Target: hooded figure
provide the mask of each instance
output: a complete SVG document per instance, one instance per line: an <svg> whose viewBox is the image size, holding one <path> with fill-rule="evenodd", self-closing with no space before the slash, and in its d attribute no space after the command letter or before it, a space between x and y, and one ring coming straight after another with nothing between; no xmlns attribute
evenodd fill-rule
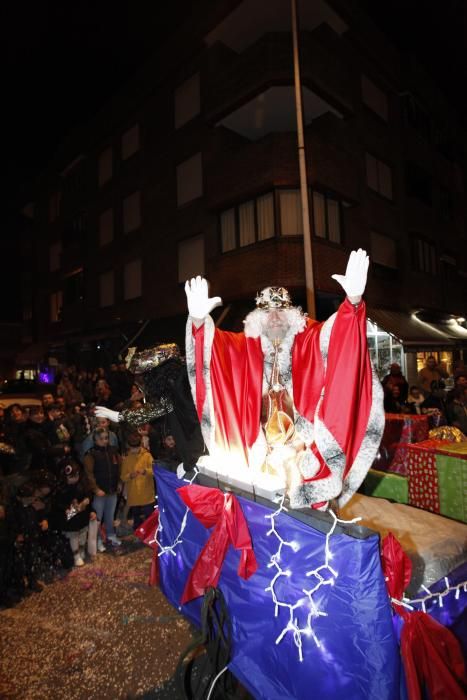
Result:
<svg viewBox="0 0 467 700"><path fill-rule="evenodd" d="M299 308L293 306L287 290L281 287L267 287L256 297L256 309L247 316L243 333L224 332L216 328L209 313L222 300L208 297L207 281L198 277L185 284L189 313L186 337L186 355L188 374L204 438L214 464L227 465L230 471L248 469L254 484L256 474L272 474L283 480L292 508L311 506L324 509L330 500L337 499L340 506L345 504L361 484L376 455L384 428L383 394L380 383L371 365L366 338L366 309L361 297L366 283L368 260L365 251L351 252L345 275L334 276L347 293L347 297L333 316L323 323L309 319Z"/></svg>

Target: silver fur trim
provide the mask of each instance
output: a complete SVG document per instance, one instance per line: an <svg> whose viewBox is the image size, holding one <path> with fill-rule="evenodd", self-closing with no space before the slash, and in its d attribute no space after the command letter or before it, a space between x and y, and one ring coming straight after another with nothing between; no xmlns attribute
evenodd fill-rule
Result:
<svg viewBox="0 0 467 700"><path fill-rule="evenodd" d="M206 391L206 398L202 410L200 425L202 434L208 451L212 452L215 444L214 440L215 434L215 415L213 407L213 401L210 371L211 356L215 330L215 326L211 316L207 315L204 320L204 327L203 367L202 370ZM193 337L193 319L188 317L186 329L186 363L188 376L194 402L196 407L196 377L195 354L195 343Z"/></svg>
<svg viewBox="0 0 467 700"><path fill-rule="evenodd" d="M372 363L371 362L372 374L372 403L367 428L361 445L351 469L344 482L342 492L338 500L339 507L344 506L358 489L366 476L375 458L380 445L385 426L384 399L384 393L380 382Z"/></svg>

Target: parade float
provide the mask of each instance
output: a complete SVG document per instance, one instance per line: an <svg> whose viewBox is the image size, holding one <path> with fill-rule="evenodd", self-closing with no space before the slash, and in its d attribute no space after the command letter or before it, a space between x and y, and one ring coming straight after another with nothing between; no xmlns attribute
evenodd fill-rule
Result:
<svg viewBox="0 0 467 700"><path fill-rule="evenodd" d="M445 545L453 533L435 527L409 559L397 538L416 528L416 519L408 506L386 503L356 493L377 455L384 427L381 387L371 367L366 342L366 316L363 298L369 260L363 250L351 254L345 275L335 276L348 295L338 310L325 324L312 321L293 305L285 288L269 287L257 295L257 309L247 316L243 334L226 333L216 328L209 313L221 300L209 298L206 280L197 278L186 284L189 311L186 348L187 372L208 455L199 458L194 470L174 472L155 466L159 508L137 533L153 550L152 582L158 580L165 595L181 613L199 627L204 625L206 597L220 590L228 613L229 653L205 697L209 697L228 669L255 698L334 698L344 693L348 699L416 699L428 690L431 698L463 698L467 680L459 641L464 636L466 598L465 525L455 535L455 552ZM390 510L392 506L409 509L404 513Z"/></svg>

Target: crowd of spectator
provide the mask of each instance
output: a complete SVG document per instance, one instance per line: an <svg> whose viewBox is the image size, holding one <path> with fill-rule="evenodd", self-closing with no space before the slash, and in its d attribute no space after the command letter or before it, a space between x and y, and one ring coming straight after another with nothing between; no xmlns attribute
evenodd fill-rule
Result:
<svg viewBox="0 0 467 700"><path fill-rule="evenodd" d="M101 552L121 546L121 536L129 536L148 516L154 507L155 493L152 465L155 458L174 470L180 461L174 439L167 431L164 417L137 429L94 416L95 405L99 405L118 410L125 408L137 409L143 405L143 395L124 364L112 364L108 370L78 371L74 366L65 368L53 385L49 385L39 401L29 406L27 400L2 407L0 398L0 605L11 605L66 573L70 568L94 561Z"/></svg>
<svg viewBox="0 0 467 700"><path fill-rule="evenodd" d="M384 408L387 413L427 414L430 418L430 422L433 427L449 425L457 428L467 436L467 370L461 362L455 367L454 374L450 377L443 366L439 365L434 357L427 357L425 366L419 372L417 385L410 386L401 371L400 365L396 363L391 365L389 373L383 378L382 383L384 390ZM450 383L451 389L447 388Z"/></svg>

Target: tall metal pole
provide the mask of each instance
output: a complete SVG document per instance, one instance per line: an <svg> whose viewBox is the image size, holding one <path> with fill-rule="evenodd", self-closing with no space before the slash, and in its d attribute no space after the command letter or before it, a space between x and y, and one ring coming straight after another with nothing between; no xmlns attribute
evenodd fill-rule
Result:
<svg viewBox="0 0 467 700"><path fill-rule="evenodd" d="M297 0L291 0L292 18L293 52L295 94L297 129L297 135L300 181L301 200L303 224L304 259L305 269L306 292L307 310L310 318L316 318L316 310L311 241L311 223L309 209L309 202L307 178L303 118L302 95L301 85L297 7Z"/></svg>

